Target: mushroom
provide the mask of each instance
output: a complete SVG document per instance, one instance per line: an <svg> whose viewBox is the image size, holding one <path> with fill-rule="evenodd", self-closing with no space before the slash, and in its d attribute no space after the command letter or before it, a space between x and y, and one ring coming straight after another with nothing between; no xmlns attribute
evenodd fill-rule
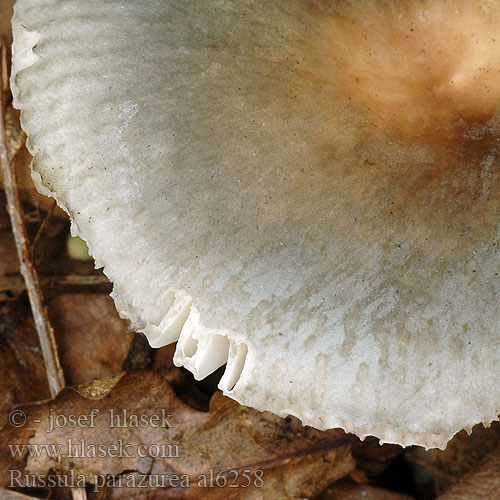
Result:
<svg viewBox="0 0 500 500"><path fill-rule="evenodd" d="M463 0L382 1L270 0L131 1L19 0L15 6L12 88L33 159L31 176L40 191L55 198L71 217L73 234L81 236L114 285L113 296L118 310L157 347L177 341L174 361L200 379L227 363L219 385L224 394L246 405L281 415L294 415L317 429L340 427L361 437L374 434L384 442L442 448L457 431L498 418L500 389L494 375L500 371L499 125L500 7L494 0L475 2Z"/></svg>

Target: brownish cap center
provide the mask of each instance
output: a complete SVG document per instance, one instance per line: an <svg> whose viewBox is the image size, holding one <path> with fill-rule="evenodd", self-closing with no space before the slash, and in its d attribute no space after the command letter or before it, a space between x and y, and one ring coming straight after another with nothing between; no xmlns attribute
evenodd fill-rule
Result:
<svg viewBox="0 0 500 500"><path fill-rule="evenodd" d="M323 69L369 124L395 139L427 145L435 151L463 159L478 158L499 146L499 123L497 112L500 101L500 17L498 9L482 2L453 1L377 2L359 2L355 5L346 2L334 13L324 18L324 28L331 43L331 55L325 58Z"/></svg>

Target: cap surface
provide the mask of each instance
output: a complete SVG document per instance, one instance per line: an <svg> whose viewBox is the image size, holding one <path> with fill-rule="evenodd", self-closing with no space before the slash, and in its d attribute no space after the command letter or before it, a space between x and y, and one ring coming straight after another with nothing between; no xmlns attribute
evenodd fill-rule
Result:
<svg viewBox="0 0 500 500"><path fill-rule="evenodd" d="M318 429L340 427L362 436L375 435L387 442L442 447L461 428L498 418L500 386L495 379L500 367L498 274L500 270L498 108L485 91L493 76L476 88L473 80L456 93L447 75L459 70L431 63L447 46L463 75L484 75L463 49L463 29L489 23L480 41L489 57L480 67L488 68L497 61L496 45L489 41L496 30L494 2L482 2L490 11L463 8L463 2L421 2L422 10L413 10L404 2L347 2L263 0L140 1L18 0L15 11L12 89L33 156L33 178L41 191L56 198L72 217L74 233L80 235L114 284L113 296L119 311L157 347L179 339L174 360L201 378L228 362L219 388L240 403L281 415L292 414ZM466 103L480 92L477 108Z"/></svg>

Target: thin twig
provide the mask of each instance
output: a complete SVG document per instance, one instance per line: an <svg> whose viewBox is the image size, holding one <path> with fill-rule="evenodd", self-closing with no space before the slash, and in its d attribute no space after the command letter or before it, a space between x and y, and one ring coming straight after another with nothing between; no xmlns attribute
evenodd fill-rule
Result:
<svg viewBox="0 0 500 500"><path fill-rule="evenodd" d="M27 234L23 219L23 210L20 202L14 166L10 163L6 141L4 104L2 101L0 125L0 160L4 181L4 187L7 200L7 207L10 218L20 266L20 270L25 282L42 351L51 395L55 397L65 385L63 373L59 362L54 333L48 318L47 312L43 302L41 289L37 273L31 261ZM3 46L2 52L6 51Z"/></svg>
<svg viewBox="0 0 500 500"><path fill-rule="evenodd" d="M59 360L54 332L49 320L46 307L45 307L38 275L31 259L29 241L23 218L23 211L19 195L15 169L9 158L5 128L5 97L4 88L7 84L5 79L7 64L7 51L5 42L1 39L1 60L2 100L0 108L0 162L3 175L5 192L7 200L7 207L10 218L20 266L20 270L25 282L44 361L50 392L53 398L65 387L64 375ZM71 493L74 500L86 500L86 492L84 488L72 488Z"/></svg>
<svg viewBox="0 0 500 500"><path fill-rule="evenodd" d="M91 286L93 287L106 285L107 286L111 286L111 283L108 278L104 275L61 275L63 276L50 277L42 277L42 283L48 282L53 286L59 286L78 287Z"/></svg>
<svg viewBox="0 0 500 500"><path fill-rule="evenodd" d="M106 276L97 274L87 275L80 275L68 274L70 275L52 276L39 276L39 280L43 288L47 286L51 288L60 287L74 289L79 289L88 287L93 288L98 288L100 292L103 289L111 288L111 284L109 280ZM19 297L26 289L26 284L21 276L17 275L0 277L0 302L7 296L9 299Z"/></svg>

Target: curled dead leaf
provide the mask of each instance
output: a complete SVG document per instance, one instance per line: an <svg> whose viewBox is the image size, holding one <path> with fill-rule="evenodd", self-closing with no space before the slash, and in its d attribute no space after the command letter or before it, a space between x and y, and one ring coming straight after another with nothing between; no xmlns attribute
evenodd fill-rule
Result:
<svg viewBox="0 0 500 500"><path fill-rule="evenodd" d="M112 300L109 296L101 294L86 294L74 293L60 295L51 302L51 319L55 329L61 361L66 377L67 383L71 385L83 383L93 379L111 377L120 373L134 336L127 334L125 322L118 315Z"/></svg>
<svg viewBox="0 0 500 500"><path fill-rule="evenodd" d="M394 492L384 489L376 487L364 485L335 485L329 490L328 495L322 497L322 500L411 500L410 496L403 494Z"/></svg>
<svg viewBox="0 0 500 500"><path fill-rule="evenodd" d="M140 498L171 498L171 491L157 486L177 486L176 498L188 499L201 497L215 499L245 498L283 500L314 497L334 481L348 474L355 467L350 451L351 436L336 430L323 432L304 426L294 417L283 419L268 413L241 406L217 392L212 399L209 412L194 410L178 399L166 380L158 373L146 371L125 374L102 399L89 399L72 389L66 389L53 401L23 408L27 422L22 428L6 427L0 435L1 449L22 449L23 453L10 461L9 468L19 471L22 478L26 475L45 476L53 469L60 475L75 474L98 488L109 486L118 490L111 497L123 499L133 492L133 478L150 481L148 488L139 488ZM39 456L29 451L48 447L58 450L54 456L44 452Z"/></svg>
<svg viewBox="0 0 500 500"><path fill-rule="evenodd" d="M500 449L496 449L485 457L477 466L474 470L465 475L462 479L455 484L445 493L438 498L438 500L494 500L500 497L499 489L500 483Z"/></svg>

